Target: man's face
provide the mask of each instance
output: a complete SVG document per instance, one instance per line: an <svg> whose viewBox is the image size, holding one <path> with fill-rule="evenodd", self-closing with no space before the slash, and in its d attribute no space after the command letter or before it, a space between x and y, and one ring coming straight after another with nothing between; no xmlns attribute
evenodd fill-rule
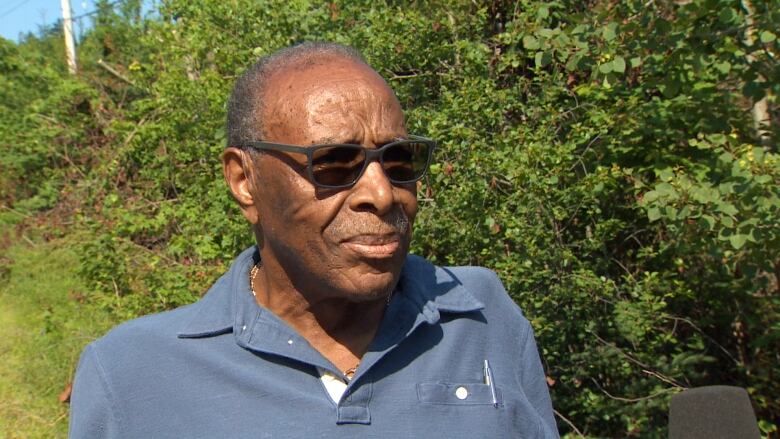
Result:
<svg viewBox="0 0 780 439"><path fill-rule="evenodd" d="M354 186L343 189L324 189L315 187L306 176L304 155L265 151L257 162L257 194L255 203L259 216L261 250L266 270L281 270L299 292L310 296L347 298L353 301L377 299L390 293L397 281L411 240L411 227L417 211L416 185L392 185L378 162L371 162ZM397 99L381 77L367 66L341 59L329 59L319 64L302 68L288 68L272 77L265 96L265 141L305 146L328 143L349 143L374 148L406 136L403 114Z"/></svg>

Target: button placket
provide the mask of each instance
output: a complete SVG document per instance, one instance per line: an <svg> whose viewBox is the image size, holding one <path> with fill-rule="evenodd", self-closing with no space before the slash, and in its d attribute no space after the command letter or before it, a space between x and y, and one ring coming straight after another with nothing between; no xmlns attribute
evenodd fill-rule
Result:
<svg viewBox="0 0 780 439"><path fill-rule="evenodd" d="M372 382L363 382L355 387L349 387L345 392L344 396L337 407L337 424L371 424L371 419L369 405L372 394Z"/></svg>

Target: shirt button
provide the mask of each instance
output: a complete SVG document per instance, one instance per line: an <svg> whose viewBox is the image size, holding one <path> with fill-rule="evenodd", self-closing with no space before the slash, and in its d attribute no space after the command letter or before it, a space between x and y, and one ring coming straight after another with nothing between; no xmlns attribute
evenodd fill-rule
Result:
<svg viewBox="0 0 780 439"><path fill-rule="evenodd" d="M468 396L468 391L465 387L461 386L461 387L456 388L455 395L458 399L463 400L467 398Z"/></svg>
<svg viewBox="0 0 780 439"><path fill-rule="evenodd" d="M291 339L290 339L287 341L288 345L292 345L293 344L293 340Z"/></svg>
<svg viewBox="0 0 780 439"><path fill-rule="evenodd" d="M242 330L243 333L246 329L246 325L243 325L241 330Z"/></svg>

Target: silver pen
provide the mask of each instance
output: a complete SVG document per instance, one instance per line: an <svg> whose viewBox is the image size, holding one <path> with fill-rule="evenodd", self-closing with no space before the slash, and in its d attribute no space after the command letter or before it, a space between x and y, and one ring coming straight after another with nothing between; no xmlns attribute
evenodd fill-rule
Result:
<svg viewBox="0 0 780 439"><path fill-rule="evenodd" d="M489 386L491 392L492 402L494 407L498 408L498 401L492 373L489 363L485 358L483 366L483 375L485 384Z"/></svg>

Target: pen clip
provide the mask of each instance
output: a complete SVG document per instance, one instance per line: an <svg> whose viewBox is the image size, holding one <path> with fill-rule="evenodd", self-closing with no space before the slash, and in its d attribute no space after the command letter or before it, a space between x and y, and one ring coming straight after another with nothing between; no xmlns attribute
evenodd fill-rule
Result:
<svg viewBox="0 0 780 439"><path fill-rule="evenodd" d="M492 372L489 363L485 358L483 366L483 375L484 383L489 386L491 393L492 403L497 409L498 405L498 399Z"/></svg>

